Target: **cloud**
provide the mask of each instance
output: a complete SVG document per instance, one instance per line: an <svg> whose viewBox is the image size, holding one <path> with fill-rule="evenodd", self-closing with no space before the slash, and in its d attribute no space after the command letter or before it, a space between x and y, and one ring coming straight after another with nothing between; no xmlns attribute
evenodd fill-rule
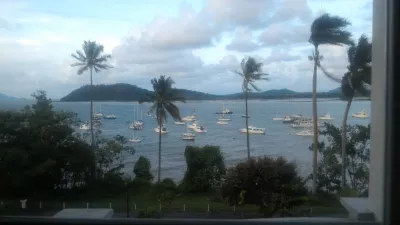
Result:
<svg viewBox="0 0 400 225"><path fill-rule="evenodd" d="M226 49L231 51L244 52L251 52L260 49L260 45L253 40L253 37L252 32L250 29L241 27L243 28L237 28L236 31L236 35L235 37L230 44L226 46Z"/></svg>
<svg viewBox="0 0 400 225"><path fill-rule="evenodd" d="M105 9L98 4L84 3L93 7L89 13L83 10L72 11L62 2L48 4L25 1L3 1L0 10L0 46L2 53L0 57L1 79L8 81L0 83L0 92L23 97L29 95L39 86L48 91L49 96L58 98L89 82L87 74L80 76L76 75L77 68L71 68L72 59L70 54L81 47L83 40L94 40L104 45L106 52L112 54L113 69L95 74L94 79L95 84L102 83L108 84L125 82L151 89L150 79L162 75L170 76L175 79L177 87L218 94L240 92L240 77L232 72L240 67L240 62L244 57L251 56L264 63L264 71L270 74L271 81L259 83L261 89L286 88L301 91L311 90L312 63L307 58L313 48L308 42L311 22L321 10L347 18L354 24L349 28L356 40L363 32L371 37L372 27L372 0L337 1L311 0L207 0L190 4L172 1L167 3L158 3L157 9L150 4L139 4L134 1L128 2ZM346 48L339 47L321 46L321 52L324 56L323 66L340 77L346 70ZM327 90L336 85L320 74L318 78L318 90Z"/></svg>

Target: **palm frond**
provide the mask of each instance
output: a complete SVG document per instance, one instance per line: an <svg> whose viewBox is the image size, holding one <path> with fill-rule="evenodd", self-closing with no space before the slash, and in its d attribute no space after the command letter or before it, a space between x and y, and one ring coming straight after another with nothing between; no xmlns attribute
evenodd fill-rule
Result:
<svg viewBox="0 0 400 225"><path fill-rule="evenodd" d="M81 51L77 50L76 53L77 54L71 54L72 57L81 62L85 62L86 60L86 58Z"/></svg>
<svg viewBox="0 0 400 225"><path fill-rule="evenodd" d="M255 90L259 92L261 91L253 82L249 82L250 86Z"/></svg>
<svg viewBox="0 0 400 225"><path fill-rule="evenodd" d="M327 77L332 80L339 83L343 80L337 77L331 73L328 72L322 65L318 64L318 66Z"/></svg>
<svg viewBox="0 0 400 225"><path fill-rule="evenodd" d="M82 63L76 62L78 63L74 63L69 66L73 67L80 66L84 66L87 64L83 62Z"/></svg>
<svg viewBox="0 0 400 225"><path fill-rule="evenodd" d="M324 44L341 45L345 44L346 45L350 45L354 42L351 39L351 33L345 29L351 24L347 19L337 16L333 16L327 13L325 13L315 19L312 24L310 30L311 33L309 38L309 42L315 46L318 46Z"/></svg>
<svg viewBox="0 0 400 225"><path fill-rule="evenodd" d="M77 72L78 75L82 75L81 74L89 69L89 67L85 65L86 66L81 67Z"/></svg>
<svg viewBox="0 0 400 225"><path fill-rule="evenodd" d="M169 114L173 117L173 119L180 121L181 120L180 111L179 113L179 108L171 102L165 102L164 105L164 107Z"/></svg>
<svg viewBox="0 0 400 225"><path fill-rule="evenodd" d="M107 54L108 55L102 55L99 57L94 59L94 63L96 64L100 64L109 60L110 58L111 60L111 55Z"/></svg>

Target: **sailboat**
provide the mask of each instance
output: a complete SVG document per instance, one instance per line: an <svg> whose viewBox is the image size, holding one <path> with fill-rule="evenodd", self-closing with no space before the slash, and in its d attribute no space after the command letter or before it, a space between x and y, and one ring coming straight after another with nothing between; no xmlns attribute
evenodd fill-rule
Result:
<svg viewBox="0 0 400 225"><path fill-rule="evenodd" d="M225 118L225 115L223 114L217 119L220 121L229 121L232 119L228 118Z"/></svg>
<svg viewBox="0 0 400 225"><path fill-rule="evenodd" d="M274 116L272 120L277 121L281 121L285 118L284 117L278 116L276 106L275 109L275 118ZM275 103L274 104L275 106Z"/></svg>
<svg viewBox="0 0 400 225"><path fill-rule="evenodd" d="M134 129L132 132L133 132L132 138L127 140L130 142L135 143L140 143L141 141L142 140L138 137L136 137L134 131L135 133Z"/></svg>
<svg viewBox="0 0 400 225"><path fill-rule="evenodd" d="M196 136L195 134L190 132L188 128L186 128L186 133L183 133L182 136L182 140L192 140L194 141Z"/></svg>
<svg viewBox="0 0 400 225"><path fill-rule="evenodd" d="M134 121L134 125L135 127L139 127L141 128L144 124L143 120L142 119L142 114L143 116L142 110L140 107L140 116L137 116L138 120L136 120ZM139 111L136 109L136 110L137 115Z"/></svg>
<svg viewBox="0 0 400 225"><path fill-rule="evenodd" d="M136 120L137 115L136 117L138 111L135 107L134 109L133 118L132 122L133 121L129 128L133 129L134 130L139 130L143 128L143 124L145 124L140 122L141 121Z"/></svg>
<svg viewBox="0 0 400 225"><path fill-rule="evenodd" d="M222 110L221 111L216 113L217 114L232 114L233 113L229 108L225 108L224 105L224 103L222 103Z"/></svg>
<svg viewBox="0 0 400 225"><path fill-rule="evenodd" d="M100 111L96 113L95 112L95 117L102 117L103 116L101 106L100 104ZM93 111L95 111L94 109Z"/></svg>

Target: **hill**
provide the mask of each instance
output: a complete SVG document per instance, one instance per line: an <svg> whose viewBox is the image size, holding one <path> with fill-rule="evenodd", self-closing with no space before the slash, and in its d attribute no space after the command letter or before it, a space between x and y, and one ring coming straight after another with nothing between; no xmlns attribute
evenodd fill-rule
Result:
<svg viewBox="0 0 400 225"><path fill-rule="evenodd" d="M6 101L17 100L21 100L18 98L10 96L0 93L0 101Z"/></svg>
<svg viewBox="0 0 400 225"><path fill-rule="evenodd" d="M148 99L148 95L153 92L134 85L121 83L109 85L93 85L93 101L136 101ZM249 99L274 99L297 98L311 98L312 94L311 92L297 92L286 89L274 89L261 92L253 92L249 93ZM175 89L183 96L185 96L186 100L226 100L243 99L244 95L242 92L238 93L223 95L217 95L184 89ZM90 86L86 85L71 92L71 93L60 99L60 101L90 101ZM339 98L340 93L332 92L322 92L316 94L320 98Z"/></svg>

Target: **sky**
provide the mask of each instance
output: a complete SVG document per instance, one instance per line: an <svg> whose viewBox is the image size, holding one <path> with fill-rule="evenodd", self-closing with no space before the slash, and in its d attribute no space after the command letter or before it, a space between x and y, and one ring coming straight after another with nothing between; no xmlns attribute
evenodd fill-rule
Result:
<svg viewBox="0 0 400 225"><path fill-rule="evenodd" d="M94 84L130 83L151 90L150 80L161 75L171 76L175 81L175 87L216 94L236 93L241 91L241 78L231 71L238 70L242 59L251 56L263 63L263 72L268 73L269 81L261 81L257 83L260 89L265 90L286 88L296 91L311 91L313 64L307 59L313 48L308 42L311 22L324 12L347 18L352 23L348 28L356 41L363 33L372 38L372 0L179 0L145 0L87 0L83 1L71 0L0 0L0 93L18 97L28 97L37 89L45 90L50 98L61 98L75 89L90 83L88 72L77 76L77 68L69 66L76 61L70 55L81 48L84 40L96 41L104 46L105 54L111 54L112 69L94 74ZM324 58L322 64L331 72L339 77L345 72L347 64L346 46L321 46L320 51ZM318 91L326 91L340 86L322 75L318 77Z"/></svg>

